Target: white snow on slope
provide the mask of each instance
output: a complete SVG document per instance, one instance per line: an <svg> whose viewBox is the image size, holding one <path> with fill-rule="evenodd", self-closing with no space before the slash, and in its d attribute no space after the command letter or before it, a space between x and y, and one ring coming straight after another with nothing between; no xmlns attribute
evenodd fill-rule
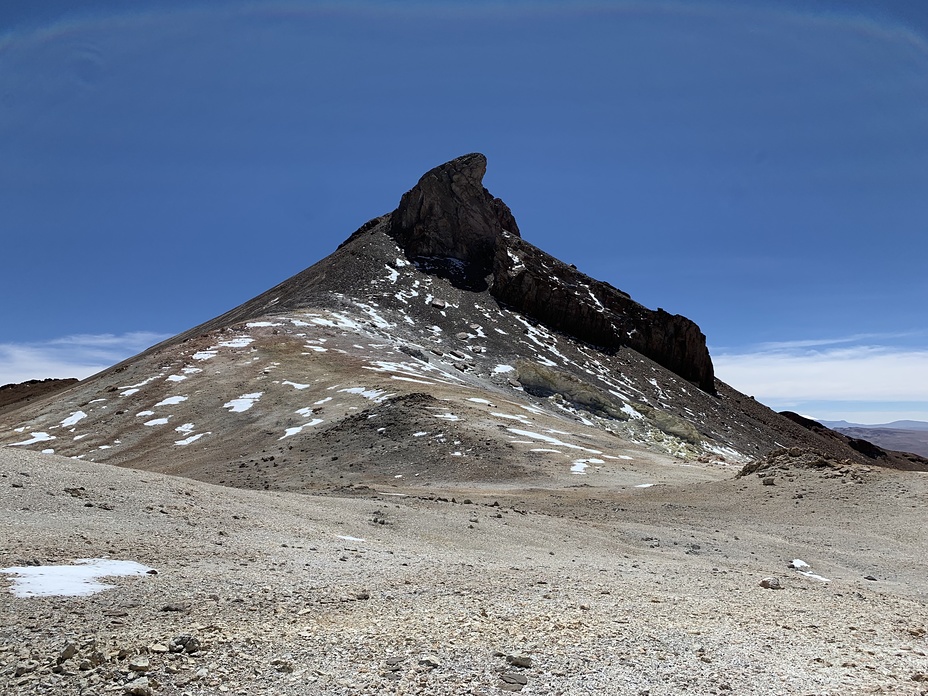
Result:
<svg viewBox="0 0 928 696"><path fill-rule="evenodd" d="M10 446L20 446L33 444L39 442L48 441L56 439L55 436L52 436L45 432L31 432L31 438L28 440L11 444Z"/></svg>
<svg viewBox="0 0 928 696"><path fill-rule="evenodd" d="M236 399L231 400L223 405L224 408L228 408L232 412L243 412L248 410L253 407L256 402L263 396L264 392L258 392L254 393L244 394Z"/></svg>
<svg viewBox="0 0 928 696"><path fill-rule="evenodd" d="M81 420L87 417L87 414L81 410L79 410L70 414L68 417L61 421L61 426L65 427L69 427L75 424Z"/></svg>
<svg viewBox="0 0 928 696"><path fill-rule="evenodd" d="M189 398L186 396L173 396L169 397L154 405L155 407L171 405L175 405L187 400Z"/></svg>
<svg viewBox="0 0 928 696"><path fill-rule="evenodd" d="M286 428L285 433L279 440L281 440L299 433L305 428L314 426L322 423L323 419L316 418L302 425L293 427Z"/></svg>
<svg viewBox="0 0 928 696"><path fill-rule="evenodd" d="M254 339L250 337L240 337L218 343L222 347L237 348L242 348L247 346L252 343Z"/></svg>
<svg viewBox="0 0 928 696"><path fill-rule="evenodd" d="M133 389L138 392L138 388L140 388L148 384L158 378L158 376L154 376L146 379L136 384L119 387L121 389ZM125 393L122 395L126 395Z"/></svg>
<svg viewBox="0 0 928 696"><path fill-rule="evenodd" d="M368 389L365 387L351 387L337 390L342 393L349 393L359 395L376 403L382 403L388 396L385 391L373 389Z"/></svg>
<svg viewBox="0 0 928 696"><path fill-rule="evenodd" d="M175 441L175 445L180 446L185 446L190 444L196 441L202 437L211 434L211 432L206 432L202 433L196 434L181 440Z"/></svg>
<svg viewBox="0 0 928 696"><path fill-rule="evenodd" d="M567 443L554 437L516 428L507 428L507 430L515 434L543 441L553 445L566 447L587 452L594 454L602 454L602 451L587 448L577 445L571 443Z"/></svg>

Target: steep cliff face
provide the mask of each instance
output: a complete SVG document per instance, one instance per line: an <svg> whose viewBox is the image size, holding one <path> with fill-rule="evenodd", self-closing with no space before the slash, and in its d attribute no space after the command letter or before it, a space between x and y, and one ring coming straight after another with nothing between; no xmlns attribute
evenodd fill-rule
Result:
<svg viewBox="0 0 928 696"><path fill-rule="evenodd" d="M611 350L627 345L710 393L715 393L713 366L700 328L686 317L648 309L610 285L588 277L521 239L516 221L505 203L491 194L481 185L487 162L484 156L476 153L460 157L425 173L416 186L404 195L397 210L392 213L389 232L410 259L426 271L438 273L469 290L488 290L498 301L557 330L584 341Z"/></svg>
<svg viewBox="0 0 928 696"><path fill-rule="evenodd" d="M606 283L591 278L520 239L505 234L500 238L495 259L493 281L490 291L498 300L542 322L552 328L608 350L614 350L624 345L632 348L710 393L715 393L713 366L706 345L706 338L695 323L683 316L670 314L660 309L653 311L632 300L627 294Z"/></svg>
<svg viewBox="0 0 928 696"><path fill-rule="evenodd" d="M419 181L415 187L403 195L398 208L391 216L390 233L410 257L425 261L475 289L486 289L486 275L491 274L497 241L504 232L518 236L519 231L512 213L503 201L492 196L481 184L487 165L486 156L473 152L430 170Z"/></svg>

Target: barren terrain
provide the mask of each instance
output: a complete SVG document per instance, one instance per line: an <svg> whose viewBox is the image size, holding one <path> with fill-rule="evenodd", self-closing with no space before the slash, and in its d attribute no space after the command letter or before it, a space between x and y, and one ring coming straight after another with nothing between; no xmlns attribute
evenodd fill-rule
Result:
<svg viewBox="0 0 928 696"><path fill-rule="evenodd" d="M925 693L928 688L928 592L923 563L928 547L923 523L926 474L852 468L782 468L736 478L658 461L663 484L622 490L577 484L567 473L548 488L442 485L439 481L404 491L359 487L338 496L249 491L6 448L0 451L3 533L0 562L4 567L102 557L136 561L157 570L157 575L111 578L113 589L86 597L21 597L0 593L0 693L138 693L333 694L491 694L520 687L525 694L790 694ZM194 652L170 652L175 637L194 636ZM799 558L828 583L787 567ZM763 589L759 582L777 577L783 589Z"/></svg>
<svg viewBox="0 0 928 696"><path fill-rule="evenodd" d="M785 417L715 379L704 335L690 319L646 307L522 240L510 209L481 186L486 158L472 153L429 171L392 212L366 223L329 257L248 302L88 379L35 399L18 399L0 414L0 694L127 694L131 696L302 694L635 694L928 694L928 535L924 526L928 460L845 438L808 419ZM138 564L138 574L104 578L112 588L90 595L29 594L21 582L39 572L92 572L95 559Z"/></svg>

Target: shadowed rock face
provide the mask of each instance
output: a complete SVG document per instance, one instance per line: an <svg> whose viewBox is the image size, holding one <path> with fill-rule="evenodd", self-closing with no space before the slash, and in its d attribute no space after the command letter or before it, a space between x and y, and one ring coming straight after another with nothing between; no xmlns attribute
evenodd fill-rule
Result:
<svg viewBox="0 0 928 696"><path fill-rule="evenodd" d="M520 239L504 236L498 248L495 260L493 284L490 291L498 300L540 321L549 327L609 350L627 346L643 354L709 393L715 393L714 371L704 335L695 323L683 316L670 314L661 309L653 311L632 300L627 294L606 283L591 278Z"/></svg>
<svg viewBox="0 0 928 696"><path fill-rule="evenodd" d="M592 279L521 239L516 221L505 203L488 192L481 183L488 163L484 155L476 153L454 159L426 173L414 188L405 194L391 217L389 233L421 270L442 275L462 288L477 291L488 290L498 301L563 333L612 351L626 345L645 355L708 392L715 393L713 367L704 336L697 325L685 317L647 309L611 285Z"/></svg>
<svg viewBox="0 0 928 696"><path fill-rule="evenodd" d="M411 259L420 260L426 267L434 266L437 271L446 270L446 274L479 290L486 289L485 276L491 272L497 242L503 232L518 236L519 231L511 212L504 202L492 196L482 185L487 163L485 155L473 152L428 171L411 190L404 194L397 209L391 217L390 233Z"/></svg>

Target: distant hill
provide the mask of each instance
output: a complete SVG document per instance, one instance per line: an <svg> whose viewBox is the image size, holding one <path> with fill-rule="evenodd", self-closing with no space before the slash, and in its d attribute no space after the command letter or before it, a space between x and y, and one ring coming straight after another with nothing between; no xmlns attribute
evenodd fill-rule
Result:
<svg viewBox="0 0 928 696"><path fill-rule="evenodd" d="M820 420L819 422L827 427L834 429L862 428L869 429L898 429L907 430L928 431L928 422L911 420L899 420L883 424L868 424L854 423L842 420L840 421L832 421Z"/></svg>
<svg viewBox="0 0 928 696"><path fill-rule="evenodd" d="M42 380L31 380L20 383L13 383L0 386L0 413L10 411L30 403L40 398L62 390L78 382L77 378L59 379L50 378Z"/></svg>

